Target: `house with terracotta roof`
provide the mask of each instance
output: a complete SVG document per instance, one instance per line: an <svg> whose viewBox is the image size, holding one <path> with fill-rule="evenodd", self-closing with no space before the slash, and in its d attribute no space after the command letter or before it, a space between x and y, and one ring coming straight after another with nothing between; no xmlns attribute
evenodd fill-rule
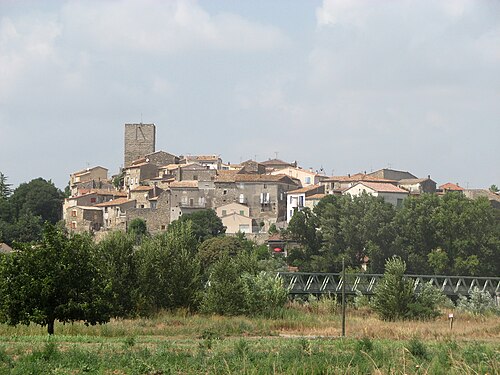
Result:
<svg viewBox="0 0 500 375"><path fill-rule="evenodd" d="M108 230L111 229L115 229L126 230L126 226L127 220L126 214L127 210L136 207L136 201L125 198L120 198L110 201L106 202L94 205L94 207L102 209L103 215L104 228Z"/></svg>
<svg viewBox="0 0 500 375"><path fill-rule="evenodd" d="M447 184L440 185L438 190L437 192L441 194L442 194L450 192L458 192L463 193L465 189L459 186L457 182L457 184L449 183L445 183Z"/></svg>
<svg viewBox="0 0 500 375"><path fill-rule="evenodd" d="M436 182L431 179L430 175L426 178L422 178L402 179L397 182L397 186L408 191L411 194L436 193Z"/></svg>
<svg viewBox="0 0 500 375"><path fill-rule="evenodd" d="M124 188L132 190L139 186L146 180L157 177L158 173L158 167L152 163L146 162L141 162L143 163L133 164L125 168L124 169Z"/></svg>
<svg viewBox="0 0 500 375"><path fill-rule="evenodd" d="M196 180L186 180L182 181L175 181L171 183L168 191L170 195L170 222L178 219L181 215L193 213L194 212L200 210L212 208L211 201L211 196L210 192L199 188L200 181Z"/></svg>
<svg viewBox="0 0 500 375"><path fill-rule="evenodd" d="M216 208L216 213L221 219L222 223L226 228L225 233L230 234L234 234L239 232L244 233L253 233L261 229L255 225L255 221L250 217L249 206L235 202L233 202Z"/></svg>
<svg viewBox="0 0 500 375"><path fill-rule="evenodd" d="M256 225L267 231L272 223L286 223L286 191L295 190L298 186L293 179L286 175L265 175L255 173L247 174L236 171L219 171L215 183L215 187L213 199L213 207L218 207L235 202L245 205L249 208L249 217L256 221Z"/></svg>
<svg viewBox="0 0 500 375"><path fill-rule="evenodd" d="M399 181L403 179L416 179L417 177L409 172L405 171L396 170L388 168L385 168L372 172L368 174L369 176L381 178L391 180Z"/></svg>
<svg viewBox="0 0 500 375"><path fill-rule="evenodd" d="M320 184L325 186L325 194L341 194L347 189L362 181L364 182L379 183L383 183L395 185L397 184L397 180L391 180L384 178L368 175L365 173L357 173L353 175L349 174L346 176L334 176L326 178L320 181Z"/></svg>
<svg viewBox="0 0 500 375"><path fill-rule="evenodd" d="M376 197L382 197L386 202L390 203L396 207L401 207L404 201L408 196L409 192L396 186L392 184L376 182L371 182L361 181L352 186L344 191L343 194L348 194L352 196L359 196L365 193L372 195Z"/></svg>
<svg viewBox="0 0 500 375"><path fill-rule="evenodd" d="M84 186L87 188L92 187L94 188L103 186L101 185L108 182L108 169L100 166L96 166L91 168L87 168L70 174L70 183L71 195L78 195L78 189Z"/></svg>
<svg viewBox="0 0 500 375"><path fill-rule="evenodd" d="M217 155L188 155L180 157L180 163L182 164L197 163L206 166L210 169L220 170L222 165L222 159Z"/></svg>
<svg viewBox="0 0 500 375"><path fill-rule="evenodd" d="M77 233L88 232L95 232L100 230L104 227L103 215L103 211L100 207L92 206L75 206L73 207L69 207L64 211L65 217L65 225L68 231Z"/></svg>
<svg viewBox="0 0 500 375"><path fill-rule="evenodd" d="M300 181L302 187L310 186L319 184L323 180L324 180L328 177L312 170L312 169L307 170L299 167L294 167L290 166L285 168L272 171L269 173L273 175L280 174L284 174L289 176Z"/></svg>
<svg viewBox="0 0 500 375"><path fill-rule="evenodd" d="M289 222L295 213L302 210L306 207L306 199L307 197L319 194L324 194L324 186L320 185L311 185L313 186L308 186L286 192L287 198L287 222Z"/></svg>
<svg viewBox="0 0 500 375"><path fill-rule="evenodd" d="M265 166L267 171L270 172L274 170L285 169L283 168L292 167L297 167L297 162L295 161L291 163L275 158L276 159L271 159L264 161L263 161L259 163Z"/></svg>
<svg viewBox="0 0 500 375"><path fill-rule="evenodd" d="M156 204L156 199L161 192L163 192L163 189L159 188L155 185L152 186L148 185L143 186L139 186L129 191L129 198L136 201L136 208L149 208Z"/></svg>

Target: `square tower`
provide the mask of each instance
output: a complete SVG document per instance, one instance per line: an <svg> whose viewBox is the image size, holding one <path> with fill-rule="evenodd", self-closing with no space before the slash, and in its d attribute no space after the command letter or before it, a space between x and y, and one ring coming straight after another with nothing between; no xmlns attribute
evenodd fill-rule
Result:
<svg viewBox="0 0 500 375"><path fill-rule="evenodd" d="M145 124L141 123L139 124L125 124L124 151L124 167L129 166L133 161L141 158L148 154L155 152L155 141L156 131L155 124Z"/></svg>

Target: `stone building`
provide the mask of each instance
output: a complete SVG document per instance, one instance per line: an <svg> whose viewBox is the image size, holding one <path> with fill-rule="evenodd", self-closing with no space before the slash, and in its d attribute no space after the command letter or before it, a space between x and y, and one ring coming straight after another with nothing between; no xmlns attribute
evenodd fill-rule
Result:
<svg viewBox="0 0 500 375"><path fill-rule="evenodd" d="M89 168L75 172L70 175L70 183L71 195L77 195L79 189L92 187L94 188L98 187L102 187L104 183L107 183L108 176L108 169L100 166Z"/></svg>
<svg viewBox="0 0 500 375"><path fill-rule="evenodd" d="M156 204L151 204L150 208L131 208L127 210L127 223L136 218L141 218L146 222L147 230L152 233L166 230L171 221L170 218L170 191L162 191L157 197L150 200L151 203L156 202Z"/></svg>
<svg viewBox="0 0 500 375"><path fill-rule="evenodd" d="M215 183L215 188L213 202L212 200L213 207L218 207L235 202L245 205L249 208L249 217L255 220L258 226L263 226L263 230L267 231L272 223L286 222L286 192L297 188L298 186L289 176L279 175L239 174L237 171L220 171Z"/></svg>
<svg viewBox="0 0 500 375"><path fill-rule="evenodd" d="M385 168L366 174L369 176L386 179L398 181L404 179L415 179L418 178L414 175L406 171L402 171L390 169L389 168Z"/></svg>
<svg viewBox="0 0 500 375"><path fill-rule="evenodd" d="M136 201L136 208L150 208L156 206L157 202L156 198L157 198L159 194L163 192L163 190L159 188L155 185L151 186L139 186L130 191L129 198Z"/></svg>
<svg viewBox="0 0 500 375"><path fill-rule="evenodd" d="M132 208L135 208L136 202L135 200L130 200L127 198L120 198L107 202L101 203L94 206L102 209L103 215L104 228L108 230L115 229L126 230L126 224L127 222L126 211Z"/></svg>
<svg viewBox="0 0 500 375"><path fill-rule="evenodd" d="M397 186L406 190L411 194L434 193L436 192L436 182L434 181L429 176L426 178L404 179L398 180Z"/></svg>
<svg viewBox="0 0 500 375"><path fill-rule="evenodd" d="M145 156L155 152L155 143L156 131L155 124L145 124L141 123L139 124L125 124L124 147L124 167L128 167L135 160L141 159Z"/></svg>
<svg viewBox="0 0 500 375"><path fill-rule="evenodd" d="M244 233L254 233L261 228L255 225L255 220L252 220L249 216L249 210L248 206L240 203L233 202L216 208L216 213L221 219L222 223L226 228L225 233L230 234L234 234L239 232Z"/></svg>
<svg viewBox="0 0 500 375"><path fill-rule="evenodd" d="M66 217L65 221L66 227L69 231L78 233L85 232L93 232L98 231L102 228L104 224L103 219L103 212L101 208L93 206L74 206L72 207L67 207L64 213Z"/></svg>
<svg viewBox="0 0 500 375"><path fill-rule="evenodd" d="M146 180L157 177L158 172L158 168L156 165L146 162L142 162L144 163L134 164L129 166L124 169L125 174L124 177L124 188L132 190L139 186Z"/></svg>

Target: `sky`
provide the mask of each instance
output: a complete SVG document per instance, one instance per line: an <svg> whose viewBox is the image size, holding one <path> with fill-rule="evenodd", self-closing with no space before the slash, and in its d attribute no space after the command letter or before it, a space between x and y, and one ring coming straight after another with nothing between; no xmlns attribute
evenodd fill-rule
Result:
<svg viewBox="0 0 500 375"><path fill-rule="evenodd" d="M389 168L408 171L419 177L429 176L439 184L451 182L472 188L486 188L493 184L500 185L500 2L487 0L386 0L251 0L188 0L60 1L0 0L0 170L14 187L38 177L50 179L63 190L72 172L100 164L116 175L123 163L124 123L156 123L156 149L176 154L219 154L225 162L236 163L250 159L261 161L277 157L333 176Z"/></svg>

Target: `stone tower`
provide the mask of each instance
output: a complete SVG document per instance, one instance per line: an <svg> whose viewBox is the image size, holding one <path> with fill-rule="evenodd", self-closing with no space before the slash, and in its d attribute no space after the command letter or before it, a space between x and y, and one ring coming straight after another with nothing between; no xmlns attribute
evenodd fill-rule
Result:
<svg viewBox="0 0 500 375"><path fill-rule="evenodd" d="M145 124L141 123L139 124L125 124L124 151L124 167L129 166L133 161L141 158L148 154L155 152L155 143L156 129L154 124Z"/></svg>

